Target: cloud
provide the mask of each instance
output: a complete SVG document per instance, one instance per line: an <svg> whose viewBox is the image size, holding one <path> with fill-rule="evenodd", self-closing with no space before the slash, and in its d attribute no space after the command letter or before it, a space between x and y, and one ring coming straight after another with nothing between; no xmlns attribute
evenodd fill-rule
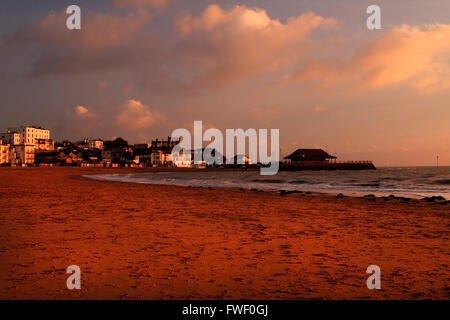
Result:
<svg viewBox="0 0 450 320"><path fill-rule="evenodd" d="M74 113L78 118L83 119L92 119L97 117L97 116L94 112L83 106L79 105L74 108Z"/></svg>
<svg viewBox="0 0 450 320"><path fill-rule="evenodd" d="M103 81L99 81L97 85L99 90L101 90L105 89L108 85L108 81L104 80Z"/></svg>
<svg viewBox="0 0 450 320"><path fill-rule="evenodd" d="M209 5L198 17L187 13L182 15L175 20L175 26L179 33L178 37L170 56L172 60L170 62L183 70L185 74L190 72L190 76L186 80L189 86L194 88L215 87L221 87L251 77L262 75L285 68L299 61L304 51L311 32L316 29L326 29L334 26L336 21L307 12L295 17L289 18L285 24L268 16L265 10L257 8L248 8L244 6L235 6L227 11L216 5Z"/></svg>
<svg viewBox="0 0 450 320"><path fill-rule="evenodd" d="M186 13L177 19L176 23L180 31L184 34L188 34L194 31L203 30L211 31L218 27L223 27L229 30L234 28L234 31L241 30L262 30L270 25L277 26L281 26L281 23L277 20L273 20L269 18L265 10L257 8L253 9L250 9L244 6L237 6L227 11L224 10L217 5L209 5L199 17L194 17L190 14Z"/></svg>
<svg viewBox="0 0 450 320"><path fill-rule="evenodd" d="M113 0L115 6L120 7L118 8L127 7L145 7L149 6L159 8L166 7L169 2L169 0Z"/></svg>
<svg viewBox="0 0 450 320"><path fill-rule="evenodd" d="M279 108L267 107L254 106L249 109L249 114L252 118L252 119L256 120L260 123L265 126L269 126L273 121L279 117L281 111Z"/></svg>
<svg viewBox="0 0 450 320"><path fill-rule="evenodd" d="M329 109L325 106L321 105L318 105L313 109L317 112L323 112Z"/></svg>
<svg viewBox="0 0 450 320"><path fill-rule="evenodd" d="M86 18L82 21L82 30L69 30L65 27L67 15L64 11L59 13L52 12L42 19L34 21L21 27L13 34L4 38L4 44L11 47L16 47L17 56L31 51L35 54L30 58L32 65L31 75L38 76L52 74L76 74L101 70L111 70L136 64L136 59L143 60L144 56L138 56L139 51L133 44L140 43L137 39L145 25L151 21L152 15L143 9L136 12L132 12L122 15L110 13L85 13Z"/></svg>
<svg viewBox="0 0 450 320"><path fill-rule="evenodd" d="M194 135L194 122L195 120L191 121L193 122L187 122L183 123L182 128L187 130L192 134L190 135ZM219 127L213 124L202 120L202 128L203 134L206 130L211 129L218 129Z"/></svg>
<svg viewBox="0 0 450 320"><path fill-rule="evenodd" d="M376 89L405 84L409 87L424 92L430 92L450 87L450 36L450 25L440 24L435 24L422 27L413 27L405 25L394 28L388 32L382 34L371 41L355 53L349 61L334 59L324 60L309 64L301 68L289 77L290 82L307 82L322 86L339 85L347 83L349 89Z"/></svg>
<svg viewBox="0 0 450 320"><path fill-rule="evenodd" d="M198 14L183 13L174 19L173 30L156 33L145 27L152 21L152 14L144 8L123 14L113 13L92 13L84 20L81 32L66 30L65 26L66 12L51 13L46 17L22 27L6 39L6 44L17 47L17 55L33 52L29 60L32 64L31 75L38 76L53 74L66 75L104 71L127 71L132 75L130 81L140 90L150 92L223 88L246 80L272 76L286 79L282 84L299 83L322 89L326 87L334 87L352 91L383 88L402 85L425 93L450 88L450 25L440 24L427 25L422 27L398 26L366 42L347 59L343 58L349 50L341 48L329 50L340 43L330 33L313 41L312 32L317 30L328 31L335 28L337 22L332 18L327 18L308 12L289 18L284 22L269 16L265 10L241 5L225 10L214 3ZM115 5L124 6L162 5L168 2L163 0L117 0ZM325 57L331 51L333 56Z"/></svg>
<svg viewBox="0 0 450 320"><path fill-rule="evenodd" d="M157 121L158 115L154 112L150 111L149 107L143 104L137 100L130 99L121 105L120 110L118 114L115 119L116 124L128 128L126 129L137 130L149 127L153 125Z"/></svg>
<svg viewBox="0 0 450 320"><path fill-rule="evenodd" d="M91 13L84 19L81 31L66 30L65 26L66 12L51 13L44 18L25 25L7 38L6 44L17 49L17 55L31 54L26 60L31 61L31 75L36 77L53 74L60 75L71 75L104 71L116 71L125 70L131 72L138 87L145 91L157 91L183 89L220 88L248 79L276 72L296 65L308 50L311 32L315 30L324 30L334 27L336 23L335 19L322 17L310 12L291 17L285 22L270 17L264 9L236 6L226 11L217 5L211 5L198 15L185 13L175 18L172 31L152 32L150 28L144 28L151 22L153 14L144 8L122 14L114 13ZM139 1L116 1L118 5L136 5L164 3L159 1Z"/></svg>

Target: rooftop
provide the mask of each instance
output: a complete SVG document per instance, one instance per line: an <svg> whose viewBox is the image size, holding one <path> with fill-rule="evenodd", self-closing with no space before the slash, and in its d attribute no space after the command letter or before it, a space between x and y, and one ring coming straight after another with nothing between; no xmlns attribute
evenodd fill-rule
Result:
<svg viewBox="0 0 450 320"><path fill-rule="evenodd" d="M296 160L301 159L315 159L313 160L319 159L317 160L324 159L336 159L336 157L329 154L323 150L321 149L298 149L290 155L283 158L286 159Z"/></svg>

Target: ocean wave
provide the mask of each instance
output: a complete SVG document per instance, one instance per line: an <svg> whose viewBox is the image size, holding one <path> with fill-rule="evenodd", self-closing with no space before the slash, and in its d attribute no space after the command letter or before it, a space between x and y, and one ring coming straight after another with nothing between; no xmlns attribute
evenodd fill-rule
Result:
<svg viewBox="0 0 450 320"><path fill-rule="evenodd" d="M361 183L357 184L353 184L354 186L369 187L380 187L380 183Z"/></svg>
<svg viewBox="0 0 450 320"><path fill-rule="evenodd" d="M383 181L398 181L398 182L407 180L409 178L405 177L380 177L379 179Z"/></svg>
<svg viewBox="0 0 450 320"><path fill-rule="evenodd" d="M450 179L439 179L441 180L436 180L432 181L432 184L445 185L450 185Z"/></svg>
<svg viewBox="0 0 450 320"><path fill-rule="evenodd" d="M283 183L286 181L275 179L254 179L252 180L251 181L251 182L266 183Z"/></svg>
<svg viewBox="0 0 450 320"><path fill-rule="evenodd" d="M170 172L135 173L131 174L112 174L88 176L90 178L106 181L114 181L155 184L190 186L253 188L269 190L323 190L327 192L339 192L346 191L350 194L355 193L393 194L419 198L426 196L441 195L450 199L450 167L442 169L430 168L419 168L413 173L408 169L382 169L368 172L314 172L310 171L300 172L283 172L275 177L261 177L257 172L238 172L234 171L214 172L207 171L190 173ZM428 179L423 179L426 175L432 176Z"/></svg>
<svg viewBox="0 0 450 320"><path fill-rule="evenodd" d="M304 180L292 180L294 181L290 181L287 183L292 184L311 184L312 182Z"/></svg>

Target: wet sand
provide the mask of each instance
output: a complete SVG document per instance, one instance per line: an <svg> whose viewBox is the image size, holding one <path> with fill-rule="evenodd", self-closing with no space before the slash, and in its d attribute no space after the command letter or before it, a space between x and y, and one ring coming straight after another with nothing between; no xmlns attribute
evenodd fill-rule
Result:
<svg viewBox="0 0 450 320"><path fill-rule="evenodd" d="M80 175L134 171L133 169L57 168L0 168L0 299L431 299L450 299L449 204L413 200L336 197L316 194L281 194L244 190L190 188L107 182L85 179ZM66 286L66 267L74 264L81 267L82 290L68 290ZM372 264L381 266L381 290L368 290L366 286L366 268Z"/></svg>

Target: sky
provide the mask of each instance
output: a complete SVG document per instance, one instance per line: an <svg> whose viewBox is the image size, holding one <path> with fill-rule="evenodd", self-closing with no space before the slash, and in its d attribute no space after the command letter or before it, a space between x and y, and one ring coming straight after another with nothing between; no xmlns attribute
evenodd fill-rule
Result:
<svg viewBox="0 0 450 320"><path fill-rule="evenodd" d="M168 136L176 128L192 128L194 120L202 120L205 128L280 129L281 156L285 156L299 148L322 148L344 160L373 160L377 166L435 165L437 155L441 165L450 165L450 0L417 1L413 0L381 1L347 0L334 1L270 0L239 1L173 0L42 0L0 1L0 132L19 125L33 125L48 128L54 140L123 137L131 143L141 143ZM82 30L67 30L65 9L73 3L81 7ZM366 7L375 3L381 7L381 30L368 30Z"/></svg>

